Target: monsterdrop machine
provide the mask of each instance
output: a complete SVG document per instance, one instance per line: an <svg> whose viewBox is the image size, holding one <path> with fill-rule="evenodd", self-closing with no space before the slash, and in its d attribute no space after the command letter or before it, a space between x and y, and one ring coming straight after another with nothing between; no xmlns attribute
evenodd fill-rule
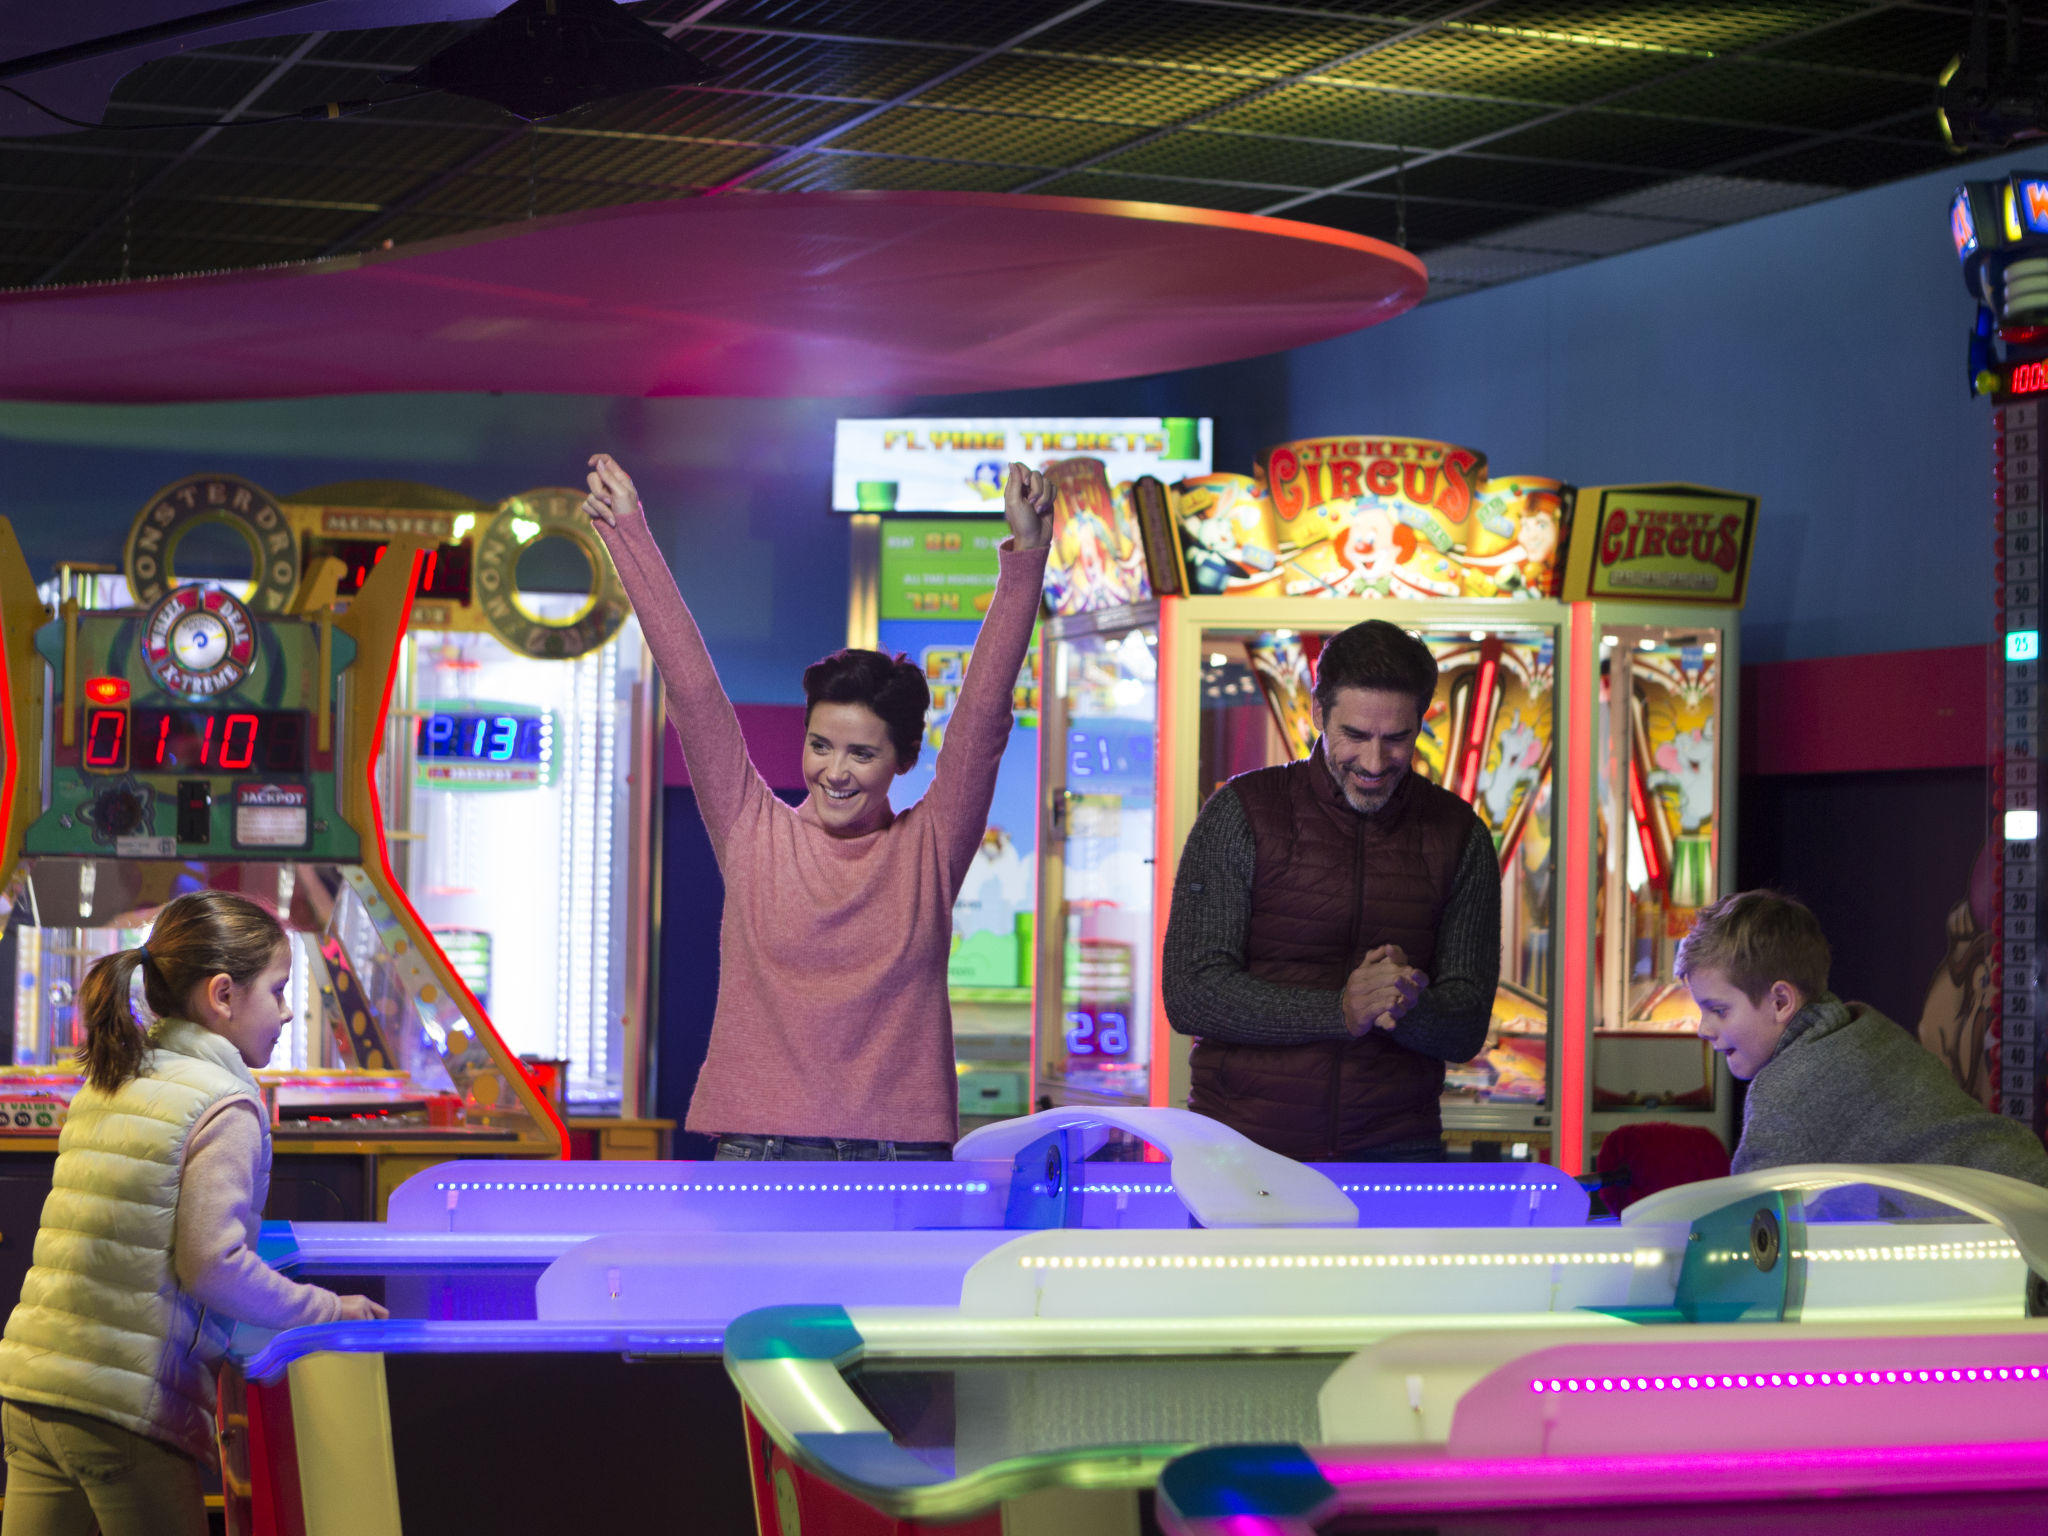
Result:
<svg viewBox="0 0 2048 1536"><path fill-rule="evenodd" d="M494 505L388 482L331 488L285 502L232 475L200 475L167 487L137 516L122 573L71 566L39 592L11 530L0 521L0 884L8 913L0 965L10 984L11 1060L0 1088L8 1123L0 1148L0 1253L9 1294L19 1284L76 1073L77 987L94 959L144 938L155 909L180 892L209 887L246 892L275 906L293 933L293 1023L263 1079L277 1131L271 1215L332 1220L379 1214L391 1188L446 1158L562 1157L568 1145L559 1103L638 1126L645 950L614 943L612 930L645 911L649 871L626 852L647 809L631 799L654 730L629 610L567 492L542 492ZM200 529L247 546L247 580L180 580L180 561L202 569ZM568 543L584 562L564 591L529 591L532 549ZM521 895L498 872L461 866L490 856L561 865Z"/></svg>

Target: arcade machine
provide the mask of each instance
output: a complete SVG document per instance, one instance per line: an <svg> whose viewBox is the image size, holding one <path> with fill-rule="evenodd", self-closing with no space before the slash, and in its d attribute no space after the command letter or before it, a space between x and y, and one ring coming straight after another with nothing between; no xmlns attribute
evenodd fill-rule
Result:
<svg viewBox="0 0 2048 1536"><path fill-rule="evenodd" d="M1634 1445L1621 1379L1638 1377L1650 1401L1683 1369L1691 1392L1718 1390L1702 1373L1728 1371L1728 1399L1696 1399L1659 1429L1681 1434L1686 1410L1727 1432L1723 1408L1753 1416L1742 1449L1775 1449L1764 1423L1828 1419L1831 1409L1782 1396L1751 1406L1753 1372L1934 1365L2048 1363L2048 1339L2027 1329L2048 1238L2037 1190L1974 1170L1808 1166L1690 1185L1639 1201L1620 1224L1567 1230L1039 1232L1011 1239L968 1269L956 1307L775 1306L736 1319L726 1331L726 1363L752 1416L763 1530L793 1507L811 1536L906 1536L951 1521L976 1536L1052 1527L1074 1536L1127 1536L1141 1529L1138 1500L1177 1448L1249 1442L1376 1443L1393 1457L1476 1454L1474 1417L1514 1406L1513 1431L1493 1451L1569 1457ZM1595 1437L1546 1444L1546 1392L1617 1394ZM599 1243L560 1262L556 1283L598 1288L589 1264L618 1245ZM1945 1421L1890 1421L1889 1438L1908 1445L1947 1437ZM1881 1400L1827 1430L1851 1442L1893 1411ZM646 1280L629 1263L609 1282L625 1297ZM1524 1362L1512 1389L1496 1398L1500 1366ZM1771 1388L1829 1385L1777 1375Z"/></svg>
<svg viewBox="0 0 2048 1536"><path fill-rule="evenodd" d="M1998 643L1990 697L1998 701L1992 749L1992 817L2002 837L2002 856L1990 866L1994 888L1989 953L1990 988L1984 1037L1963 1047L1966 1058L1987 1061L1991 1108L2028 1124L2038 1135L2048 1129L2048 1094L2043 1094L2044 1010L2039 917L2041 712L2040 707L2043 397L2048 395L2048 174L2016 171L2001 181L1964 183L1949 203L1950 230L1966 285L1979 307L1969 349L1970 392L1994 403L1993 465L1994 630Z"/></svg>
<svg viewBox="0 0 2048 1536"><path fill-rule="evenodd" d="M1205 473L1209 465L1209 421L1185 418L1091 418L1083 419L842 419L836 426L833 509L851 515L853 555L847 644L907 655L923 666L933 697L921 761L892 792L899 807L924 793L997 576L997 547L1008 532L1001 518L1003 478L1012 460L1038 466L1075 452L1099 455L1116 480ZM1016 688L1016 723L1004 755L983 847L954 904L954 951L949 969L963 1130L1030 1110L1030 1058L1038 825L1038 656L1035 644Z"/></svg>
<svg viewBox="0 0 2048 1536"><path fill-rule="evenodd" d="M1732 875L1732 648L1755 501L1695 487L1620 487L1581 492L1536 476L1490 476L1484 455L1450 443L1364 436L1307 440L1272 449L1257 477L1214 473L1167 487L1145 479L1101 508L1100 474L1078 459L1065 463L1046 626L1039 966L1065 984L1039 993L1035 1063L1039 1090L1059 1103L1184 1103L1187 1043L1167 1026L1155 967L1179 851L1205 798L1228 777L1310 752L1312 669L1325 636L1372 616L1403 624L1431 645L1441 674L1417 753L1418 770L1469 800L1493 835L1502 868L1502 977L1484 1052L1449 1071L1443 1108L1448 1141L1478 1157L1539 1157L1580 1170L1599 1136L1632 1118L1701 1119L1725 1135L1729 1097L1669 969L1675 940ZM1136 598L1108 578L1135 562L1145 585Z"/></svg>
<svg viewBox="0 0 2048 1536"><path fill-rule="evenodd" d="M659 690L626 597L572 490L543 488L494 505L409 482L369 481L313 488L280 503L309 560L327 554L346 562L338 596L346 604L394 535L427 541L378 766L394 875L507 1045L535 1069L569 1119L577 1156L625 1158L667 1155L668 1122L649 1118L651 944L657 927Z"/></svg>
<svg viewBox="0 0 2048 1536"><path fill-rule="evenodd" d="M0 711L10 753L0 784L0 889L7 893L18 954L12 1092L12 1126L0 1149L9 1164L3 1248L19 1283L70 1093L77 1087L74 987L94 957L145 935L152 910L177 893L206 886L245 891L274 904L293 930L312 1019L341 1067L323 1070L317 1061L268 1074L277 1105L273 1211L340 1219L376 1214L389 1190L417 1170L452 1157L559 1157L565 1149L562 1129L390 875L373 770L419 556L410 543L372 573L345 613L330 606L336 568L324 565L296 594L314 597L293 616L258 610L219 586L169 586L137 607L88 611L69 599L54 618L37 602L10 530L0 543L5 665ZM218 475L174 485L152 509L190 502L241 507L277 528L282 516L257 487Z"/></svg>

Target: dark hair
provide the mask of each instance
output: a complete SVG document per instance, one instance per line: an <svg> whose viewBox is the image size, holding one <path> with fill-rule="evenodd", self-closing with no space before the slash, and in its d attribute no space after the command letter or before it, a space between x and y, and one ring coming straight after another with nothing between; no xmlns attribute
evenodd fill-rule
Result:
<svg viewBox="0 0 2048 1536"><path fill-rule="evenodd" d="M1323 645L1316 672L1315 699L1324 711L1329 710L1339 689L1360 688L1408 694L1417 700L1418 721L1427 714L1435 692L1439 667L1425 643L1393 623L1378 619L1361 622L1329 638Z"/></svg>
<svg viewBox="0 0 2048 1536"><path fill-rule="evenodd" d="M1808 1003L1827 993L1831 959L1830 947L1818 920L1802 902L1771 890L1754 890L1737 893L1700 910L1692 927L1677 949L1673 971L1681 980L1706 969L1718 969L1755 1005L1777 981L1788 982Z"/></svg>
<svg viewBox="0 0 2048 1536"><path fill-rule="evenodd" d="M902 769L913 766L919 756L931 694L921 669L900 652L892 657L876 650L847 648L827 656L808 667L803 674L807 728L811 710L824 703L850 703L865 706L883 721Z"/></svg>
<svg viewBox="0 0 2048 1536"><path fill-rule="evenodd" d="M85 1038L78 1057L92 1086L110 1092L140 1073L147 1053L147 1040L130 1007L131 978L141 968L145 1001L158 1018L180 1016L194 988L223 972L237 985L247 986L263 972L287 941L286 930L274 912L244 895L207 889L179 896L159 909L147 945L106 956L90 967L78 994Z"/></svg>

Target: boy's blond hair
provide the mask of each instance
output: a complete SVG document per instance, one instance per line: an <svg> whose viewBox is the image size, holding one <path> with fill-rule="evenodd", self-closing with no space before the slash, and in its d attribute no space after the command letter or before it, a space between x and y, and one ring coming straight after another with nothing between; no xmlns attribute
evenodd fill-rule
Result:
<svg viewBox="0 0 2048 1536"><path fill-rule="evenodd" d="M1673 970L1680 979L1704 970L1719 970L1756 1005L1777 981L1788 982L1808 1002L1827 993L1831 950L1816 918L1801 902L1771 890L1739 892L1700 910L1689 933L1678 946Z"/></svg>

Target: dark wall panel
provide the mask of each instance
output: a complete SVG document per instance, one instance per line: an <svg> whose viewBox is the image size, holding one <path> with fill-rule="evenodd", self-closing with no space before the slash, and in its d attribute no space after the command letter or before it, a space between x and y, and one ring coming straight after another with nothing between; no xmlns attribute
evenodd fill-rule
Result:
<svg viewBox="0 0 2048 1536"><path fill-rule="evenodd" d="M1869 1003L1908 1027L1917 1022L1930 980L1946 951L1946 915L1966 894L1971 867L1988 831L1988 780L1982 769L1942 769L1904 772L1743 777L1739 787L1737 867L1740 887L1772 886L1799 897L1816 912L1829 938L1834 954L1833 988L1839 995Z"/></svg>
<svg viewBox="0 0 2048 1536"><path fill-rule="evenodd" d="M708 1158L713 1150L710 1138L686 1134L681 1128L708 1045L718 990L718 953L723 886L693 789L673 786L665 791L663 814L663 880L655 1114L678 1121L674 1152L678 1158ZM804 798L803 790L776 790L779 797L794 805Z"/></svg>

